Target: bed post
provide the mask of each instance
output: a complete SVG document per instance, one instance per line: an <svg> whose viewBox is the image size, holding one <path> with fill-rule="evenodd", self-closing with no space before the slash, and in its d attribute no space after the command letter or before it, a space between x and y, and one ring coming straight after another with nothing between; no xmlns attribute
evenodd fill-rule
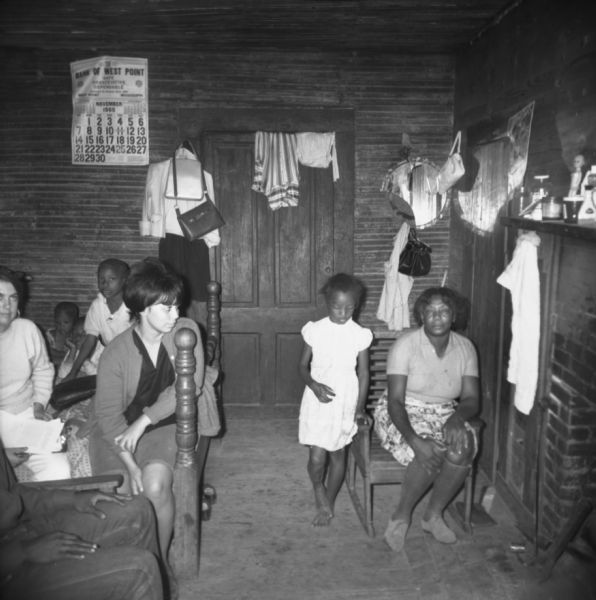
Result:
<svg viewBox="0 0 596 600"><path fill-rule="evenodd" d="M195 449L197 444L197 418L196 389L194 378L196 363L193 350L197 342L197 337L193 331L187 328L182 328L175 334L175 343L177 350L175 365L177 377L175 386L176 392L176 434L177 452L174 473L174 492L176 507L176 514L172 547L170 551L171 562L177 577L195 577L198 571L199 521L198 490L198 478Z"/></svg>
<svg viewBox="0 0 596 600"><path fill-rule="evenodd" d="M220 319L220 309L221 305L220 300L221 285L218 282L212 281L207 284L208 297L207 302L207 333L206 356L206 363L219 370L220 366L221 347L220 342L220 330L221 326Z"/></svg>

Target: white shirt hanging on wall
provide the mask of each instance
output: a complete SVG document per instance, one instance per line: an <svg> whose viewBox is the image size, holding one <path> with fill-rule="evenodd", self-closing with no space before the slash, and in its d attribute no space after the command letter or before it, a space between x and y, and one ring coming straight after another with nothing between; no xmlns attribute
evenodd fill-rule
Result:
<svg viewBox="0 0 596 600"><path fill-rule="evenodd" d="M497 280L499 284L510 290L513 310L511 326L512 334L507 379L510 383L515 384L514 405L523 414L529 414L533 405L537 388L540 332L540 285L537 258L537 249L540 244L540 237L534 232L522 232L518 237L512 260Z"/></svg>
<svg viewBox="0 0 596 600"><path fill-rule="evenodd" d="M147 175L142 220L140 226L142 236L165 237L166 233L183 236L177 218L175 210L177 203L182 214L197 206L201 202L186 200L173 200L165 199L164 194L169 172L170 160L150 164ZM220 244L220 236L219 229L215 229L202 237L209 248ZM204 170L205 181L209 198L215 203L213 179L210 173ZM196 156L185 148L179 148L176 154L178 158L197 160Z"/></svg>

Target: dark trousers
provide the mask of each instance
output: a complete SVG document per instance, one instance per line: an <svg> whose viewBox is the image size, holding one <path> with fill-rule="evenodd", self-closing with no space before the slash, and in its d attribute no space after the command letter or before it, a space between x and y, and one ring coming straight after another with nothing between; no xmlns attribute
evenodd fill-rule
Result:
<svg viewBox="0 0 596 600"><path fill-rule="evenodd" d="M143 497L137 497L121 506L115 503L101 502L97 505L106 515L105 519L71 510L60 511L52 515L42 515L23 525L22 532L23 539L56 531L70 532L99 545L98 550L82 559L66 559L44 564L24 563L0 589L0 597L15 600L163 600L163 589L157 557L159 552L157 542L154 512L149 502Z"/></svg>

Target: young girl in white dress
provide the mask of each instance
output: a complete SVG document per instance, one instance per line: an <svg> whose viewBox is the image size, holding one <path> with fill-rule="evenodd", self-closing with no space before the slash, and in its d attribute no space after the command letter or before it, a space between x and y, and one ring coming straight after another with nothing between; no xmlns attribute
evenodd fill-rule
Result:
<svg viewBox="0 0 596 600"><path fill-rule="evenodd" d="M352 316L360 302L364 289L360 281L350 275L340 273L331 277L321 290L325 298L329 316L315 322L308 322L303 328L304 347L299 366L300 374L306 385L302 399L299 421L299 443L309 446L308 473L313 486L317 512L312 524L319 527L328 525L333 516L335 500L344 479L345 469L345 449L357 431L356 419L362 414L369 383L368 362L368 349L372 341L372 331L353 322Z"/></svg>

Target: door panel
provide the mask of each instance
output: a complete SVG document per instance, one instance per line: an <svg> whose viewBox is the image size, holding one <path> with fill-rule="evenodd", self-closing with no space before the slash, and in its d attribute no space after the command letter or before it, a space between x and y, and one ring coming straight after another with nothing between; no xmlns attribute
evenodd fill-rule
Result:
<svg viewBox="0 0 596 600"><path fill-rule="evenodd" d="M202 139L206 166L214 175L216 202L226 222L221 231L221 244L215 252L215 275L222 285L222 395L225 407L298 407L304 386L298 375L298 362L303 342L299 331L307 321L319 319L326 312L318 290L335 269L352 265L345 255L345 242L339 250L334 242L336 234L342 240L353 222L352 202L345 204L351 208L343 211L337 184L333 183L331 169L301 168L300 200L298 206L271 211L264 195L251 190L254 160L254 133L204 132ZM350 178L352 172L349 168L341 177ZM341 262L337 260L337 251L341 252Z"/></svg>

